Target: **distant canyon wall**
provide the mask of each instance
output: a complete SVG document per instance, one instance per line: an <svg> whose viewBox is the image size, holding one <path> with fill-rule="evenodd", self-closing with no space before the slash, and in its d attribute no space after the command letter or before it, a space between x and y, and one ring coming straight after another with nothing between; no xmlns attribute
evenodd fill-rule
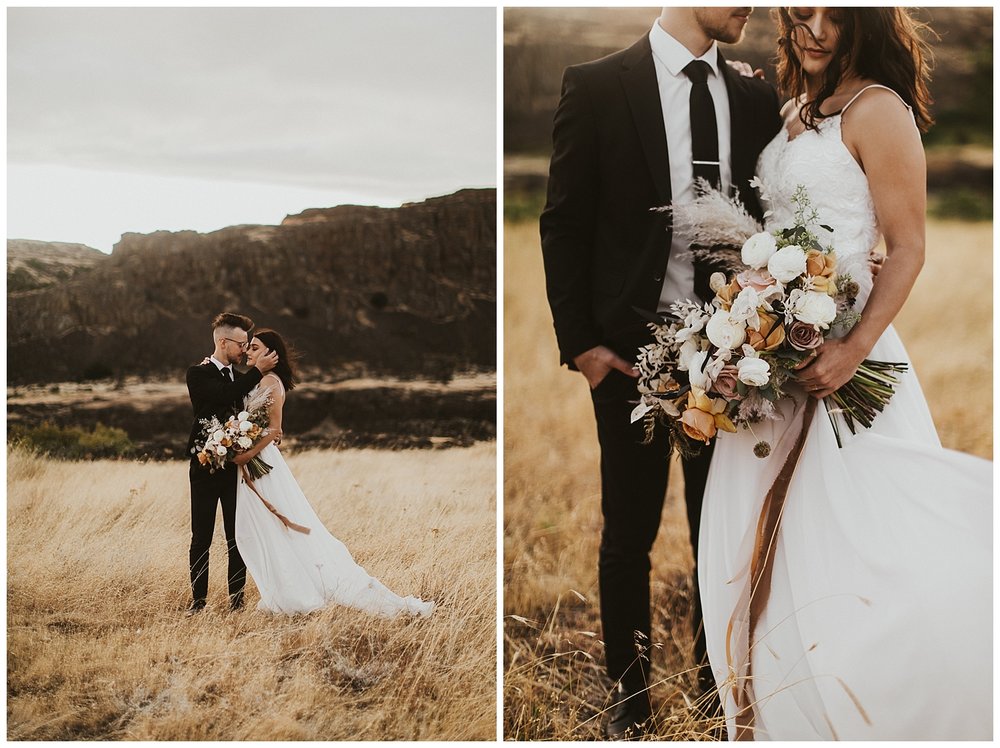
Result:
<svg viewBox="0 0 1000 748"><path fill-rule="evenodd" d="M338 367L359 366L366 370L416 376L443 376L462 369L495 367L496 321L496 191L469 190L396 208L349 206L310 210L286 218L279 226L236 226L205 234L189 231L123 235L112 254L95 262L85 247L52 260L46 272L37 272L47 285L8 293L8 380L14 384L132 375L182 377L185 367L212 351L210 319L221 310L249 314L259 326L275 327L301 351L303 366L336 374ZM8 242L8 278L31 257L32 248Z"/></svg>

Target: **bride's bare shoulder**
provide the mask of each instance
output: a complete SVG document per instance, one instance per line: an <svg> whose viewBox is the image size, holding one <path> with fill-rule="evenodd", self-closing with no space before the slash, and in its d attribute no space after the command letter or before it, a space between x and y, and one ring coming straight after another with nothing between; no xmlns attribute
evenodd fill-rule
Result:
<svg viewBox="0 0 1000 748"><path fill-rule="evenodd" d="M262 388L270 389L273 395L282 400L284 396L284 387L279 377L272 373L267 373L262 378L260 384Z"/></svg>
<svg viewBox="0 0 1000 748"><path fill-rule="evenodd" d="M842 127L845 139L876 140L900 138L909 139L915 138L919 143L919 132L916 127L910 108L896 92L879 85L873 85L861 90L844 108L842 118Z"/></svg>

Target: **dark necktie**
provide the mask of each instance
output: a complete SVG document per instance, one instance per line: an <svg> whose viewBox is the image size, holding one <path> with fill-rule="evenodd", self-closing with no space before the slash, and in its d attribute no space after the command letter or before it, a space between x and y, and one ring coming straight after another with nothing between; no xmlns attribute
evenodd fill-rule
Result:
<svg viewBox="0 0 1000 748"><path fill-rule="evenodd" d="M224 377L227 382L232 382L233 380L230 371L228 367L225 367L221 370Z"/></svg>
<svg viewBox="0 0 1000 748"><path fill-rule="evenodd" d="M703 178L716 188L721 189L719 157L718 130L713 100L707 84L707 79L712 70L709 64L700 60L693 60L682 70L692 82L690 97L690 118L692 142L693 178Z"/></svg>

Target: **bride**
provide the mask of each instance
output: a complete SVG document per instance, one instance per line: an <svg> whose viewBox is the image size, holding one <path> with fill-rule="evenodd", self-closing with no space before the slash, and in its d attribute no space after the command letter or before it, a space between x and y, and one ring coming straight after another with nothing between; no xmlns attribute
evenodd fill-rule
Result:
<svg viewBox="0 0 1000 748"><path fill-rule="evenodd" d="M247 353L247 362L251 366L270 349L278 353L279 360L274 370L265 376L248 397L248 401L269 396L269 433L233 461L243 466L256 455L273 468L267 475L252 481L244 468L237 492L236 543L261 595L259 609L283 613L304 613L336 603L387 617L403 614L429 616L435 603L396 595L357 564L344 544L329 533L311 507L285 462L277 446L281 429L283 406L287 392L295 386L296 376L284 340L273 330L255 331Z"/></svg>
<svg viewBox="0 0 1000 748"><path fill-rule="evenodd" d="M912 366L874 426L853 435L843 428L841 449L822 405L810 423L781 509L768 517L764 499L802 432L806 399L826 397L847 381L864 358L903 363L909 358L891 324L914 284L924 256L925 162L919 132L930 124L925 65L913 22L901 8L807 8L780 9L779 80L791 99L782 110L786 126L762 152L757 169L770 210L768 230L790 224L794 189L803 184L822 223L832 227L839 272L850 272L861 288L862 319L844 338L827 341L798 375L804 394L783 404L783 420L765 422L755 433L723 434L717 443L705 493L698 562L708 649L732 739L990 739L992 734L992 463L942 448ZM882 234L888 255L874 288L866 258ZM752 447L759 438L776 446L768 459L755 458ZM767 528L777 515L776 541Z"/></svg>

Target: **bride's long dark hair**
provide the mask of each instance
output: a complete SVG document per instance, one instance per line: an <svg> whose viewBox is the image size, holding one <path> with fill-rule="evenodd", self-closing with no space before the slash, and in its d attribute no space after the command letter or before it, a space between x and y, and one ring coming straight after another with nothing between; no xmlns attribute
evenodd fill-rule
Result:
<svg viewBox="0 0 1000 748"><path fill-rule="evenodd" d="M265 328L253 331L253 337L258 339L270 350L276 351L280 359L272 371L281 381L286 391L294 389L299 380L296 366L299 356L297 351L285 342L283 338L273 329Z"/></svg>
<svg viewBox="0 0 1000 748"><path fill-rule="evenodd" d="M862 78L873 80L894 90L912 107L917 126L924 133L934 123L929 110L932 100L927 85L930 75L930 49L920 34L930 27L916 21L904 7L844 7L836 9L844 15L837 49L825 71L818 95L802 104L799 116L807 128L814 129L823 116L820 112L821 104L833 94L845 73L851 71ZM779 29L776 63L778 84L785 96L794 99L805 92L805 76L794 50L793 36L799 24L791 16L787 8L782 7L772 11Z"/></svg>

